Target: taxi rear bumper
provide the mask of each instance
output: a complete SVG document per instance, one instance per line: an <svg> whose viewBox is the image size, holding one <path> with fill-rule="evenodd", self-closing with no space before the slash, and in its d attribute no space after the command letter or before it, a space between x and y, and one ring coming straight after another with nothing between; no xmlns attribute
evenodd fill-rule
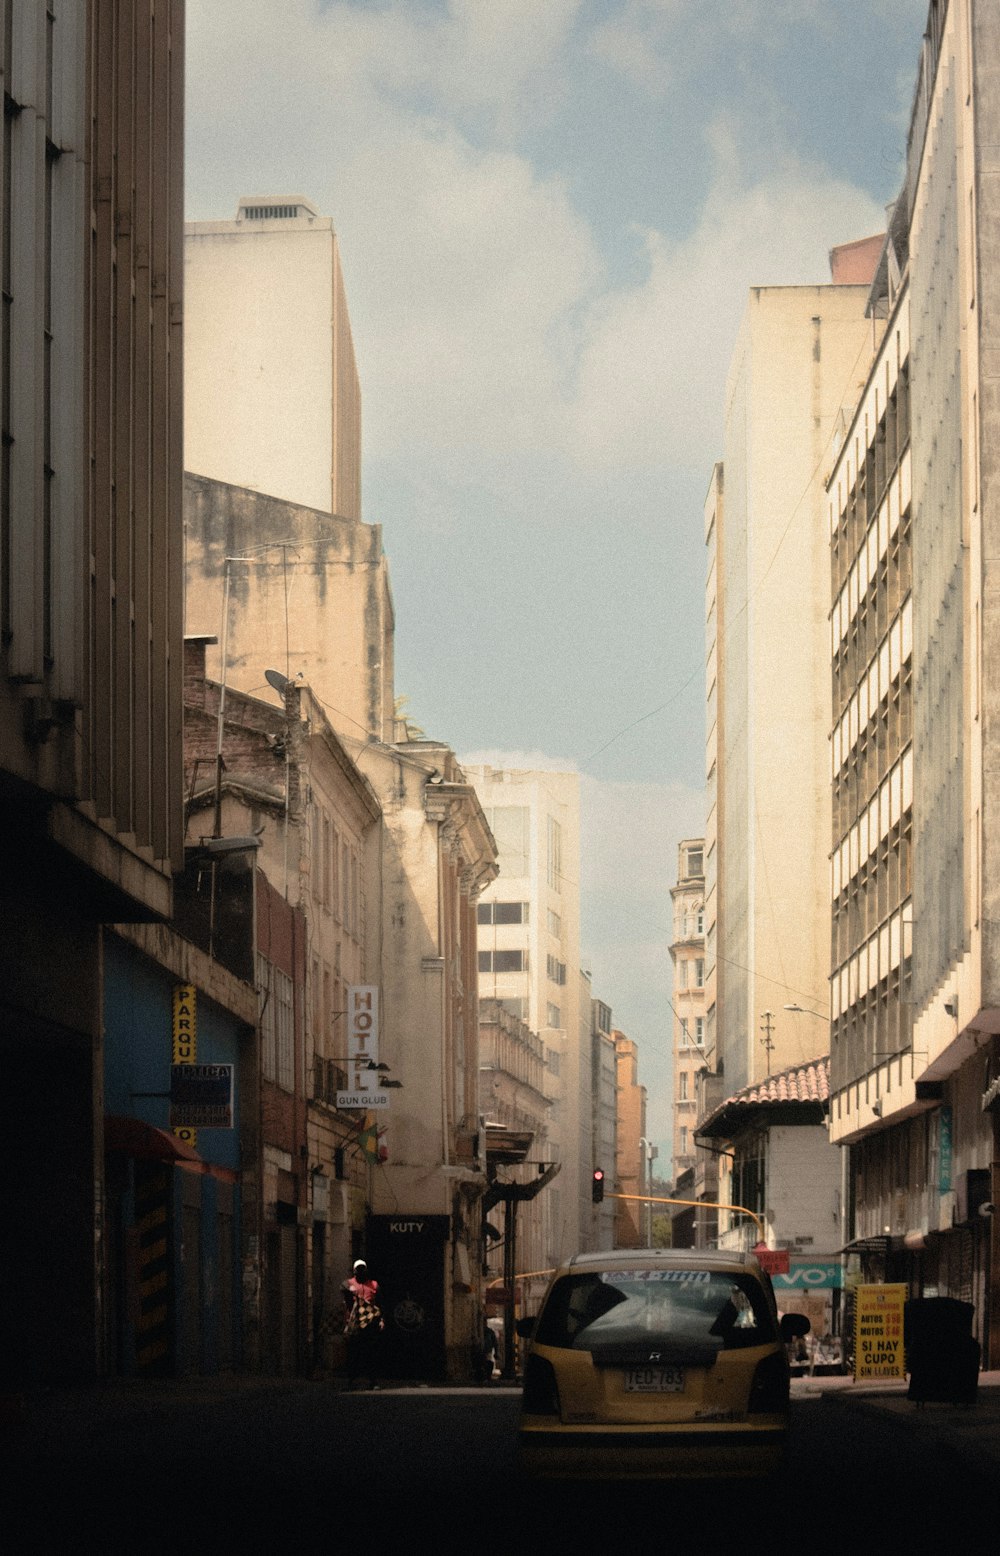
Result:
<svg viewBox="0 0 1000 1556"><path fill-rule="evenodd" d="M645 1479L762 1478L776 1474L782 1466L787 1438L786 1425L682 1426L647 1430L624 1427L551 1425L544 1427L523 1426L519 1433L519 1451L522 1473L531 1478Z"/></svg>

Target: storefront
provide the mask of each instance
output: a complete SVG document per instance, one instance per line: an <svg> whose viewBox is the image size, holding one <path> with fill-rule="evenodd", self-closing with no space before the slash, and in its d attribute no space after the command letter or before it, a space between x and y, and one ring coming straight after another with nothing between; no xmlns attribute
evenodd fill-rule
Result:
<svg viewBox="0 0 1000 1556"><path fill-rule="evenodd" d="M112 1372L143 1375L212 1374L242 1365L241 1157L238 1121L241 1042L247 1030L237 1018L110 932L105 936L104 995L105 1308L108 1363ZM186 1090L177 1083L179 1044L181 1062L191 1073ZM209 1087L203 1098L190 1090L194 1080Z"/></svg>

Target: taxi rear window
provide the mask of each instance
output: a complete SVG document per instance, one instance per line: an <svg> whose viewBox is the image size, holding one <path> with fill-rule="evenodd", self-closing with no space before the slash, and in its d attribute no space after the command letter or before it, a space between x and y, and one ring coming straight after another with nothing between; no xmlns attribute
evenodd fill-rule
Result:
<svg viewBox="0 0 1000 1556"><path fill-rule="evenodd" d="M652 1268L570 1274L556 1282L540 1315L534 1337L537 1343L558 1348L590 1349L595 1346L626 1343L655 1337L672 1338L685 1342L712 1341L722 1350L758 1345L772 1341L777 1333L763 1286L751 1276L716 1271Z"/></svg>

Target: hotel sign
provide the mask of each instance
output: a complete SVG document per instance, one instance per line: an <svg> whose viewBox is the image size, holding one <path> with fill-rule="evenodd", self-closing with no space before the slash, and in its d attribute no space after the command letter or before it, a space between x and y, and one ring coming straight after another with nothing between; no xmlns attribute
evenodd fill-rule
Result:
<svg viewBox="0 0 1000 1556"><path fill-rule="evenodd" d="M350 985L347 992L347 1028L348 1090L352 1092L374 1092L378 1090L379 1003L377 986L367 985Z"/></svg>

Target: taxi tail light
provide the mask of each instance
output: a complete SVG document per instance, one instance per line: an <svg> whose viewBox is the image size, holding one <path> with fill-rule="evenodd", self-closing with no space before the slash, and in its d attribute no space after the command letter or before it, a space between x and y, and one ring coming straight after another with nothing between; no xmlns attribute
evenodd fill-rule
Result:
<svg viewBox="0 0 1000 1556"><path fill-rule="evenodd" d="M540 1415L560 1415L560 1403L555 1371L549 1362L535 1354L529 1354L525 1368L522 1407L526 1413Z"/></svg>
<svg viewBox="0 0 1000 1556"><path fill-rule="evenodd" d="M755 1370L748 1403L748 1413L781 1413L787 1411L789 1404L789 1373L786 1358L782 1353L776 1351L760 1362Z"/></svg>

